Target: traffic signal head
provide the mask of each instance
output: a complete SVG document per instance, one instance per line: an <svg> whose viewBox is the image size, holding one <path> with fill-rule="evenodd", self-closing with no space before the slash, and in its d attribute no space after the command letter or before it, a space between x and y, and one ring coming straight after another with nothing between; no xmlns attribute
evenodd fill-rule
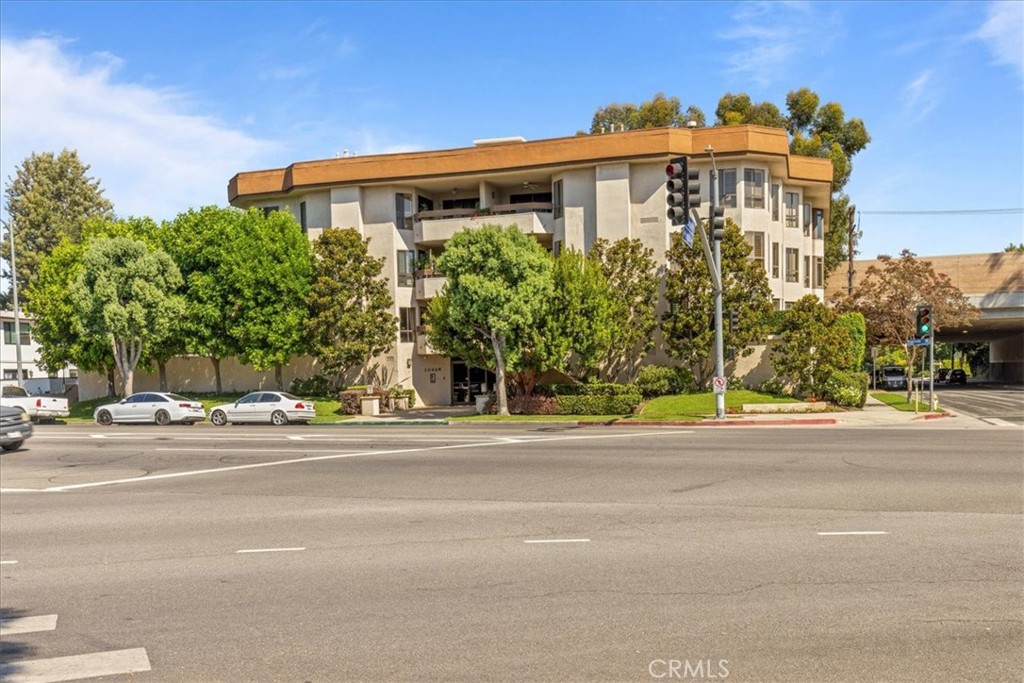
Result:
<svg viewBox="0 0 1024 683"><path fill-rule="evenodd" d="M916 334L919 336L927 336L933 333L932 315L930 306L918 306L916 310Z"/></svg>
<svg viewBox="0 0 1024 683"><path fill-rule="evenodd" d="M724 236L725 225L724 210L724 206L715 206L711 218L712 235L714 240L722 240Z"/></svg>
<svg viewBox="0 0 1024 683"><path fill-rule="evenodd" d="M739 321L738 312L734 310L729 310L729 332L734 334L739 332Z"/></svg>
<svg viewBox="0 0 1024 683"><path fill-rule="evenodd" d="M699 207L700 202L699 173L697 169L690 169L688 165L688 158L684 156L671 159L666 168L667 180L666 185L668 209L667 213L672 225L676 227L684 225L687 221L690 209Z"/></svg>

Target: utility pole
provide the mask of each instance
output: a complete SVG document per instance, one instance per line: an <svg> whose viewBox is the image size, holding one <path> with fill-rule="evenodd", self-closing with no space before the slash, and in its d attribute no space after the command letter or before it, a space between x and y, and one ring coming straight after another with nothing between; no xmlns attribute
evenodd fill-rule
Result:
<svg viewBox="0 0 1024 683"><path fill-rule="evenodd" d="M15 246L13 232L13 228L7 221L0 221L7 230L9 234L10 242L10 252L11 274L13 298L14 320L14 341L16 356L16 364L17 382L19 387L23 387L22 351L21 346L20 323L20 310L17 283L15 253Z"/></svg>
<svg viewBox="0 0 1024 683"><path fill-rule="evenodd" d="M856 209L855 205L850 205L848 212L848 296L853 297L854 281L854 237L855 215Z"/></svg>

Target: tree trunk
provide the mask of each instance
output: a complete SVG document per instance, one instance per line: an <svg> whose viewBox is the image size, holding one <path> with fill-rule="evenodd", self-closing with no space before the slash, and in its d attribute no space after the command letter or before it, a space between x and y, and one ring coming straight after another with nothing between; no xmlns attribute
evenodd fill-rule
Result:
<svg viewBox="0 0 1024 683"><path fill-rule="evenodd" d="M222 383L220 363L221 359L215 356L211 356L210 359L214 369L215 375L215 380L216 392L218 395L222 393Z"/></svg>
<svg viewBox="0 0 1024 683"><path fill-rule="evenodd" d="M166 361L157 361L158 367L158 373L160 390L163 392L168 392L167 385Z"/></svg>
<svg viewBox="0 0 1024 683"><path fill-rule="evenodd" d="M107 393L108 397L116 397L116 386L114 370L114 366L107 366Z"/></svg>
<svg viewBox="0 0 1024 683"><path fill-rule="evenodd" d="M282 373L282 365L275 365L275 379L278 392L279 391L284 391Z"/></svg>
<svg viewBox="0 0 1024 683"><path fill-rule="evenodd" d="M496 367L495 375L496 379L497 403L497 415L509 416L507 393L505 382L505 364L503 356L504 339L504 335L496 332L492 332L491 337L493 350L495 355Z"/></svg>

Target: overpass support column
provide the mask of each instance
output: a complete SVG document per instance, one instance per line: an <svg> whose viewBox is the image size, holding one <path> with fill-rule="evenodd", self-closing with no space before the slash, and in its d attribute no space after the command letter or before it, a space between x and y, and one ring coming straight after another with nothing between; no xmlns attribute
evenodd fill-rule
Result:
<svg viewBox="0 0 1024 683"><path fill-rule="evenodd" d="M992 341L990 345L989 374L991 380L1011 384L1024 384L1024 334L1019 334Z"/></svg>

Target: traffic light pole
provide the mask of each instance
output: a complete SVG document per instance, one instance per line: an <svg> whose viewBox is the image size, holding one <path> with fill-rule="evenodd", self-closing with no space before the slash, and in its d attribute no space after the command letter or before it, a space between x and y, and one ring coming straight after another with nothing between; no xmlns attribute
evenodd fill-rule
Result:
<svg viewBox="0 0 1024 683"><path fill-rule="evenodd" d="M934 324L930 330L929 347L929 411L935 410L934 385L935 366L934 361L934 347L935 343L934 332Z"/></svg>
<svg viewBox="0 0 1024 683"><path fill-rule="evenodd" d="M715 322L715 377L724 377L723 314L721 264L721 240L713 239L714 274L712 278L714 284L718 284L713 288L714 298ZM711 224L714 220L715 210L719 203L718 191L718 174L711 145L707 149L711 156L712 167L710 176L711 218ZM724 390L720 393L715 392L716 414L716 419L725 419L725 395Z"/></svg>

